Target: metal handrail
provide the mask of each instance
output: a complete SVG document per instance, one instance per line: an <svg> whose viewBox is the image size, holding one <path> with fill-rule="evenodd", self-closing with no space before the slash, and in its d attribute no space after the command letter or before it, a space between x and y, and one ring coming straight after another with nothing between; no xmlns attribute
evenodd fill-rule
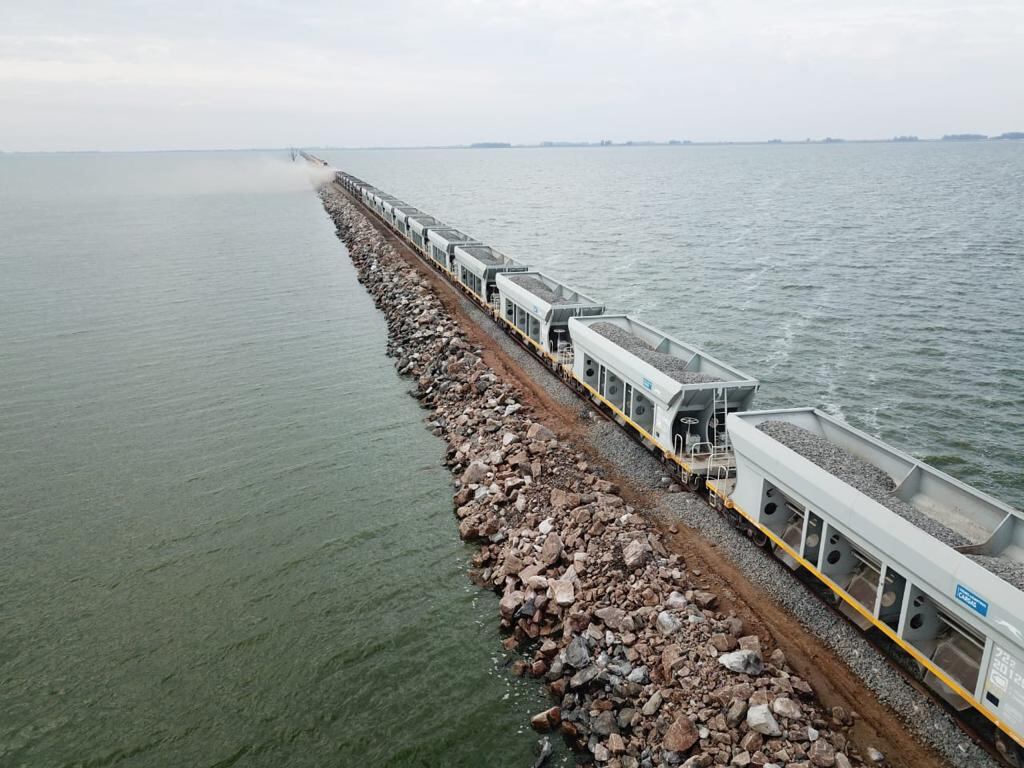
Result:
<svg viewBox="0 0 1024 768"><path fill-rule="evenodd" d="M689 453L690 459L695 459L699 455L709 454L714 455L714 444L708 441L698 441L691 446Z"/></svg>

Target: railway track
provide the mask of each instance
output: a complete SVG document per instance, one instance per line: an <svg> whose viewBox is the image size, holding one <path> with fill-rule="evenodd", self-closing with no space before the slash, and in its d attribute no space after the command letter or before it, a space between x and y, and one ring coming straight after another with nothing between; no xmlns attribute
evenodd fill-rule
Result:
<svg viewBox="0 0 1024 768"><path fill-rule="evenodd" d="M567 375L557 360L517 329L499 320L496 309L463 287L453 275L415 247L375 211L336 182L331 181L332 187L366 214L371 222L429 271L443 278L446 285L468 300L508 337L579 397L597 415L605 421L617 423L628 437L671 470L680 472L681 485L725 518L733 527L747 535L752 545L763 550L764 556L777 559L772 550L772 543L763 533L734 511L717 504L707 488L694 481L694 476L623 423L609 407L574 378ZM802 585L835 615L854 628L886 661L892 671L915 690L925 695L947 713L965 735L993 758L1009 768L1024 768L1024 750L973 709L959 711L922 682L923 668L879 631L861 629L847 614L840 610L838 596L809 572L801 568L795 572Z"/></svg>

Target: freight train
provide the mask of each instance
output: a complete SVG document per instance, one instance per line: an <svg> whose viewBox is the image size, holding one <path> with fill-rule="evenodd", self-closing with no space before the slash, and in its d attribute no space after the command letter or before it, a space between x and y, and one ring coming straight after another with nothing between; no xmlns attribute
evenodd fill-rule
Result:
<svg viewBox="0 0 1024 768"><path fill-rule="evenodd" d="M813 576L840 609L864 630L876 630L909 655L919 678L957 711L973 709L994 726L995 742L1010 764L1024 765L1024 514L817 409L752 410L760 382L724 362L629 315L609 314L601 303L343 171L334 180L553 371L666 462L678 467L683 484L706 495L713 506L789 567Z"/></svg>

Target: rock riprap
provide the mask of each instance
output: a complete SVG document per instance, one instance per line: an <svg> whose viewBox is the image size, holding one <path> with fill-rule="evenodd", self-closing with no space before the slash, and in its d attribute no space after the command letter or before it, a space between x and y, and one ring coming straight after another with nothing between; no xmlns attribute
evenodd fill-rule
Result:
<svg viewBox="0 0 1024 768"><path fill-rule="evenodd" d="M499 622L506 635L504 647L518 655L511 672L544 680L554 698L553 706L532 718L537 731L558 730L575 748L589 753L598 764L619 768L647 766L775 765L799 768L827 764L864 764L846 736L853 718L836 718L816 703L811 687L788 667L781 652L762 659L760 638L746 632L740 618L717 610L717 598L679 556L666 551L657 525L628 503L598 465L538 418L518 391L497 376L425 279L387 243L359 209L333 187L324 187L320 193L364 285L386 317L389 331L388 350L401 374L411 379L432 431L447 442L446 463L454 476L454 508L460 536L480 545L473 559L473 580L500 594Z"/></svg>

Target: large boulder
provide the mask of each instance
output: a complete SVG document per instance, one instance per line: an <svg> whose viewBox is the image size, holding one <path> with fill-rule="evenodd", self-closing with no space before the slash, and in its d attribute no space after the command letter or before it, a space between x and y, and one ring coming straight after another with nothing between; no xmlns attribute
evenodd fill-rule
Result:
<svg viewBox="0 0 1024 768"><path fill-rule="evenodd" d="M643 706L641 710L642 715L649 717L657 713L662 703L662 696L660 691L655 691Z"/></svg>
<svg viewBox="0 0 1024 768"><path fill-rule="evenodd" d="M555 440L557 437L554 432L544 425L538 422L531 425L527 433L527 438L543 441Z"/></svg>
<svg viewBox="0 0 1024 768"><path fill-rule="evenodd" d="M667 611L663 611L658 614L656 622L657 629L662 635L667 636L671 635L678 631L682 625L679 619Z"/></svg>
<svg viewBox="0 0 1024 768"><path fill-rule="evenodd" d="M729 727L736 728L744 719L747 712L747 701L738 698L732 700L729 705L726 715L726 722Z"/></svg>
<svg viewBox="0 0 1024 768"><path fill-rule="evenodd" d="M623 550L623 558L627 567L632 570L643 565L651 548L645 539L634 539L627 544Z"/></svg>
<svg viewBox="0 0 1024 768"><path fill-rule="evenodd" d="M563 543L561 538L556 532L552 532L545 537L539 557L541 563L547 566L553 565L560 559L563 549Z"/></svg>
<svg viewBox="0 0 1024 768"><path fill-rule="evenodd" d="M799 704L793 700L787 697L778 697L772 703L772 711L777 715L792 719L800 718L802 714L802 710Z"/></svg>
<svg viewBox="0 0 1024 768"><path fill-rule="evenodd" d="M680 645L676 644L670 644L663 649L660 660L664 679L668 682L672 680L677 664L680 664L685 658L684 653Z"/></svg>
<svg viewBox="0 0 1024 768"><path fill-rule="evenodd" d="M769 709L768 704L761 704L752 706L748 710L746 720L748 728L751 730L773 738L781 735L781 731L777 722Z"/></svg>
<svg viewBox="0 0 1024 768"><path fill-rule="evenodd" d="M605 710L592 720L591 725L591 730L600 736L608 736L617 730L617 725L614 713L609 710Z"/></svg>
<svg viewBox="0 0 1024 768"><path fill-rule="evenodd" d="M673 590L665 602L665 607L670 610L683 610L687 607L687 602L684 595L678 591Z"/></svg>
<svg viewBox="0 0 1024 768"><path fill-rule="evenodd" d="M837 761L837 756L834 747L824 739L822 738L814 742L811 746L808 752L808 757L813 765L819 768L835 768Z"/></svg>
<svg viewBox="0 0 1024 768"><path fill-rule="evenodd" d="M595 610L594 615L604 623L606 627L615 630L622 628L622 623L626 616L625 611L616 607L610 606Z"/></svg>
<svg viewBox="0 0 1024 768"><path fill-rule="evenodd" d="M524 592L516 590L503 595L499 604L500 614L506 619L512 620L517 610L523 603L525 596Z"/></svg>
<svg viewBox="0 0 1024 768"><path fill-rule="evenodd" d="M595 665L590 665L580 670L571 677L569 685L571 689L578 689L588 684L600 675L600 669Z"/></svg>
<svg viewBox="0 0 1024 768"><path fill-rule="evenodd" d="M553 488L550 494L550 502L553 507L560 509L573 509L579 506L581 502L581 498L580 494L563 490L558 488Z"/></svg>
<svg viewBox="0 0 1024 768"><path fill-rule="evenodd" d="M557 605L565 607L571 605L575 602L575 597L573 583L568 580L548 580L548 587L551 596Z"/></svg>
<svg viewBox="0 0 1024 768"><path fill-rule="evenodd" d="M489 466L481 461L475 460L467 467L460 478L462 483L466 485L483 483L490 470Z"/></svg>
<svg viewBox="0 0 1024 768"><path fill-rule="evenodd" d="M556 705L535 715L531 719L531 726L539 732L546 732L559 725L561 721L560 708Z"/></svg>
<svg viewBox="0 0 1024 768"><path fill-rule="evenodd" d="M682 715L674 721L666 733L662 745L664 750L671 752L684 752L690 749L699 739L699 732L693 721L687 715Z"/></svg>
<svg viewBox="0 0 1024 768"><path fill-rule="evenodd" d="M760 675L764 669L763 662L759 654L753 651L745 650L739 650L721 655L717 661L728 669L734 672L754 676Z"/></svg>
<svg viewBox="0 0 1024 768"><path fill-rule="evenodd" d="M566 663L577 669L581 669L587 666L590 662L590 655L588 647L585 640L582 635L576 635L570 642L566 648L565 655Z"/></svg>

